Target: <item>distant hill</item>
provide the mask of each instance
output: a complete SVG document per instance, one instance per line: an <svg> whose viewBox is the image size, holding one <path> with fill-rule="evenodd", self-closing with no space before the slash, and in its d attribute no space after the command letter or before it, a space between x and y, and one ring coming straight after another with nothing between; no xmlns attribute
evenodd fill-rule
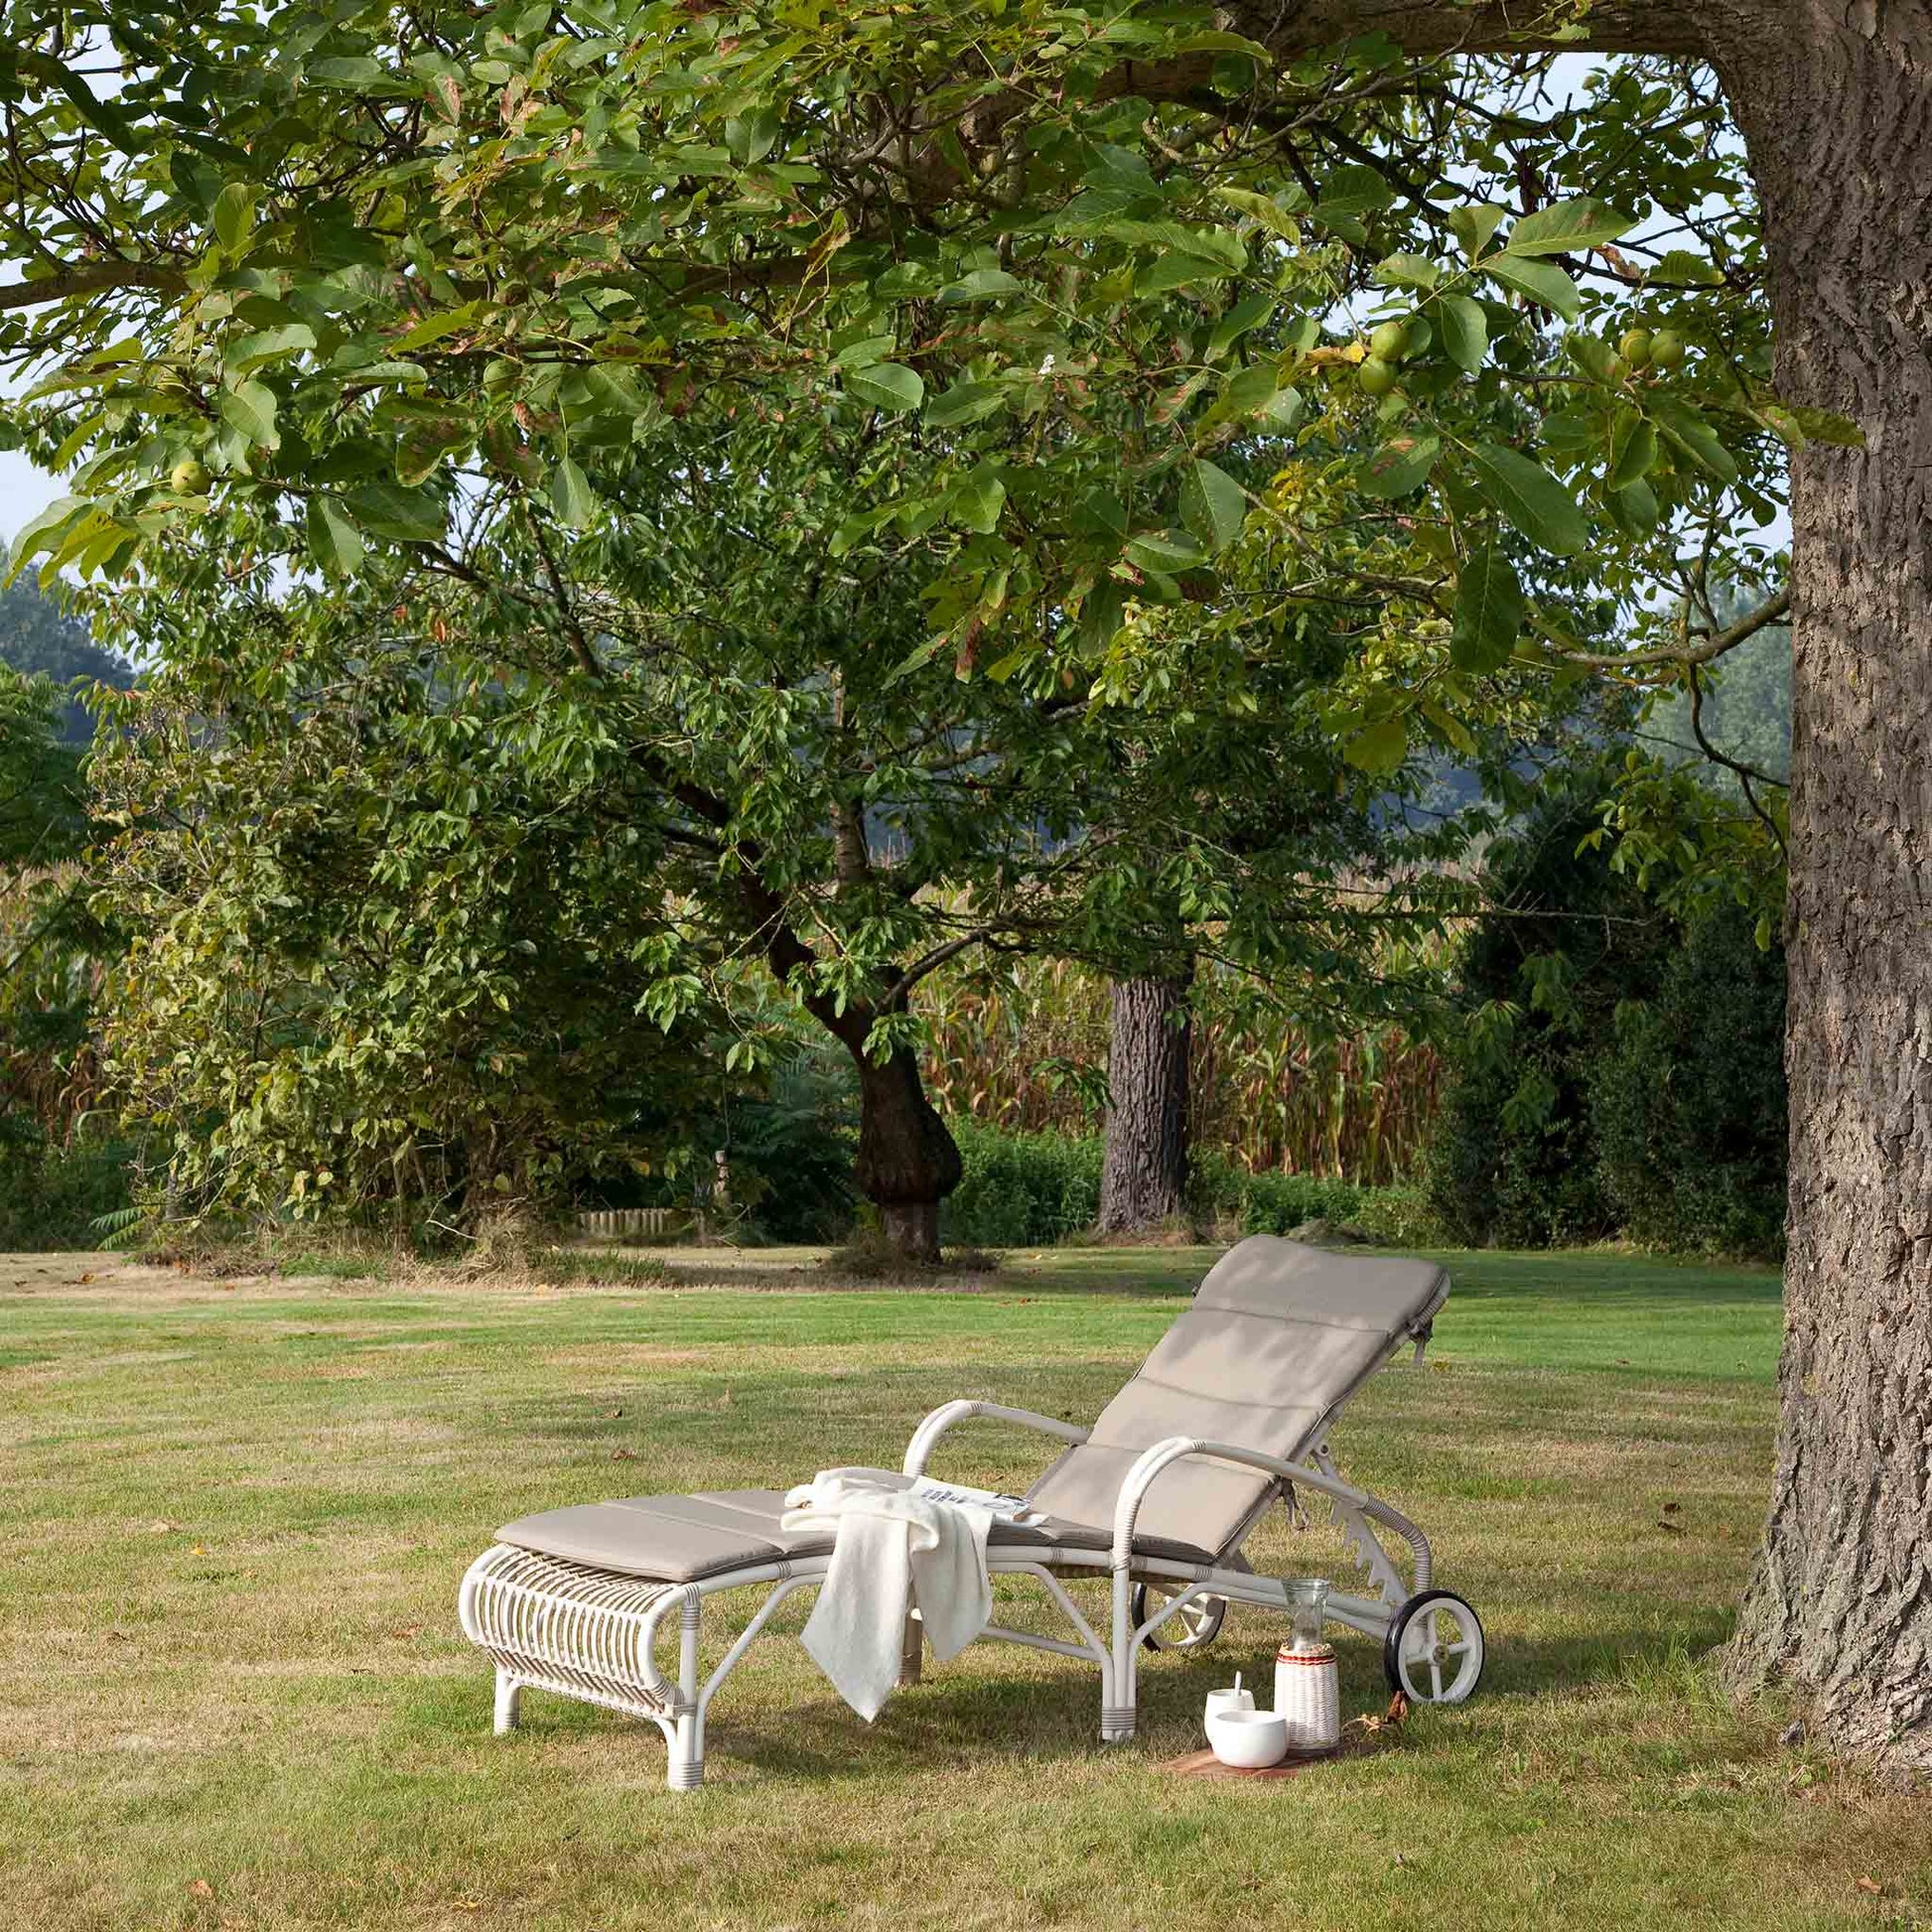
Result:
<svg viewBox="0 0 1932 1932"><path fill-rule="evenodd" d="M65 689L75 678L93 679L125 690L137 681L137 673L124 658L93 643L85 624L68 615L38 587L30 574L25 574L11 586L0 591L0 661L21 672L43 674ZM70 745L83 746L90 742L94 724L84 705L69 695L61 706L64 739ZM0 576L5 576L6 550L0 543Z"/></svg>

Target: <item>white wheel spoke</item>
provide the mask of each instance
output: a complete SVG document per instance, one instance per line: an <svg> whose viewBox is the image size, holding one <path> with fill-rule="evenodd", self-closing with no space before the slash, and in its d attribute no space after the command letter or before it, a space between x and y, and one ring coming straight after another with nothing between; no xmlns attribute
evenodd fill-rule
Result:
<svg viewBox="0 0 1932 1932"><path fill-rule="evenodd" d="M1443 1684L1440 1666L1432 1652L1430 1659L1430 1672L1433 1700L1440 1702L1443 1696Z"/></svg>

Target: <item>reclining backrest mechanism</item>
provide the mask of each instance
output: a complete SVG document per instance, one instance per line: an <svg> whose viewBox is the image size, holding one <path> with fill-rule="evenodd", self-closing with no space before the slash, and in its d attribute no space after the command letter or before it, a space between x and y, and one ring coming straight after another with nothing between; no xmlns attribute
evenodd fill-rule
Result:
<svg viewBox="0 0 1932 1932"><path fill-rule="evenodd" d="M1029 1500L1051 1515L1107 1526L1124 1477L1144 1449L1175 1435L1224 1442L1294 1460L1316 1443L1331 1416L1395 1349L1425 1330L1448 1295L1448 1276L1434 1263L1394 1257L1337 1254L1259 1234L1241 1242L1220 1260L1139 1372L1101 1414L1088 1443L1064 1454L1031 1490ZM1190 1458L1172 1465L1154 1482L1140 1514L1138 1529L1221 1555L1237 1543L1275 1484L1265 1473Z"/></svg>

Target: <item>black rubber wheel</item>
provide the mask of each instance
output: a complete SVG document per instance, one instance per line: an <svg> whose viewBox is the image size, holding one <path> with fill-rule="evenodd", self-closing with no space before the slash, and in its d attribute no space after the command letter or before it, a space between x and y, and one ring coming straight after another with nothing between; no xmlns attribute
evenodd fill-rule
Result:
<svg viewBox="0 0 1932 1932"><path fill-rule="evenodd" d="M1207 1648L1220 1632L1226 1611L1226 1598L1202 1595L1178 1612L1174 1620L1150 1633L1145 1641L1148 1648L1159 1651L1193 1652ZM1138 1628L1158 1605L1152 1604L1148 1585L1135 1585L1131 1602L1133 1621ZM1173 1630L1176 1622L1184 1635L1162 1635L1162 1630ZM1178 1587L1172 1590L1162 1587L1163 1598L1180 1593Z"/></svg>
<svg viewBox="0 0 1932 1932"><path fill-rule="evenodd" d="M1396 1615L1385 1638L1383 1658L1388 1688L1415 1703L1456 1704L1472 1695L1481 1677L1486 1654L1482 1626L1472 1606L1452 1592L1429 1588L1411 1597ZM1453 1672L1445 1678L1445 1665L1453 1665Z"/></svg>

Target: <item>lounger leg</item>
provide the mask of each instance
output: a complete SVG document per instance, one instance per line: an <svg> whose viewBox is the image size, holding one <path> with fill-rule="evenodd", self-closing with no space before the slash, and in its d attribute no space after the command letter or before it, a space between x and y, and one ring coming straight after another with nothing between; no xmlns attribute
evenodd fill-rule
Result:
<svg viewBox="0 0 1932 1932"><path fill-rule="evenodd" d="M923 1625L919 1612L915 1608L909 1610L904 1623L897 1683L901 1687L917 1685L921 1681L923 1648Z"/></svg>
<svg viewBox="0 0 1932 1932"><path fill-rule="evenodd" d="M1131 1740L1136 1730L1137 1677L1132 1637L1131 1579L1124 1569L1113 1574L1112 1640L1110 1666L1103 1671L1101 1726L1102 1743L1119 1743Z"/></svg>
<svg viewBox="0 0 1932 1932"><path fill-rule="evenodd" d="M495 1673L494 1733L502 1736L516 1729L519 1724L521 1683L507 1671L499 1667Z"/></svg>
<svg viewBox="0 0 1932 1932"><path fill-rule="evenodd" d="M667 1780L670 1790L688 1791L698 1789L703 1783L704 1737L704 1714L699 1705L698 1644L701 1610L701 1594L693 1587L686 1596L680 1615L680 1660L676 1716Z"/></svg>

